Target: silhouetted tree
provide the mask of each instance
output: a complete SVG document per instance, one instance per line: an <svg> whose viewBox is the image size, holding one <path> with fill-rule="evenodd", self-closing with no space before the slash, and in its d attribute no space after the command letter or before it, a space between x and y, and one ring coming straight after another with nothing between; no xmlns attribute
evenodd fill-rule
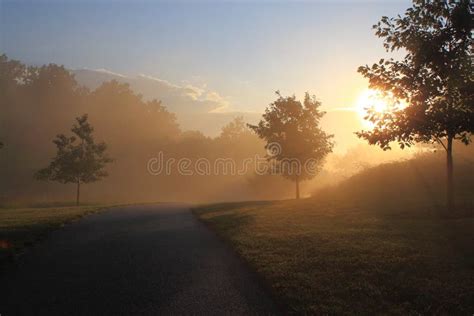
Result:
<svg viewBox="0 0 474 316"><path fill-rule="evenodd" d="M372 130L358 132L358 136L365 139L371 144L379 145L385 150L390 148L390 142L397 141L402 149L417 142L438 142L445 149L447 156L447 208L451 211L454 207L453 165L453 140L459 140L468 145L474 129L474 71L472 57L470 50L472 43L470 38L474 23L468 8L469 1L431 1L415 0L412 8L407 9L404 16L393 18L383 17L374 28L378 37L384 38L384 47L389 51L403 49L407 53L402 60L382 59L371 67L367 66L359 67L358 71L369 80L371 87L387 92L397 100L404 100L409 106L384 113L368 112L368 119L376 125Z"/></svg>
<svg viewBox="0 0 474 316"><path fill-rule="evenodd" d="M0 57L0 108L2 112L2 116L0 118L0 126L3 126L8 119L9 113L8 108L14 105L14 103L18 96L17 92L18 88L18 79L25 74L26 67L18 61L9 59L4 53ZM4 147L4 143L0 141L0 149Z"/></svg>
<svg viewBox="0 0 474 316"><path fill-rule="evenodd" d="M0 96L2 97L6 95L12 89L16 89L18 82L18 78L23 77L25 74L26 67L18 61L9 59L5 54L0 55Z"/></svg>
<svg viewBox="0 0 474 316"><path fill-rule="evenodd" d="M76 205L79 205L80 195L80 187L81 183L88 183L100 180L108 175L104 169L107 163L113 162L106 154L106 150L107 146L104 142L96 144L93 138L93 128L89 123L87 114L76 118L76 123L71 130L75 136L68 137L62 134L58 135L53 142L57 147L57 154L48 167L41 170L36 173L36 178L40 180L46 180L57 181L61 183L74 183L77 185L76 199Z"/></svg>
<svg viewBox="0 0 474 316"><path fill-rule="evenodd" d="M283 98L277 90L278 99L270 104L263 115L263 119L256 125L248 125L256 134L267 142L265 146L268 152L268 158L279 173L295 182L296 190L296 198L299 199L300 195L299 185L300 181L314 178L316 170L320 168L321 163L328 153L332 152L333 144L331 140L333 136L326 133L320 128L319 123L325 112L319 110L321 104L315 97L306 93L303 104L293 96Z"/></svg>

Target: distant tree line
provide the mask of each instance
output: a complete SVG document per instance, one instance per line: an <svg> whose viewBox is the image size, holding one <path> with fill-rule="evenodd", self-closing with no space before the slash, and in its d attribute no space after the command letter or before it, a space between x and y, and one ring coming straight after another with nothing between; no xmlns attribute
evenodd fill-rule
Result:
<svg viewBox="0 0 474 316"><path fill-rule="evenodd" d="M242 118L237 118L224 127L218 137L210 138L197 131L182 131L174 114L169 112L159 100L147 100L132 91L128 85L114 81L105 82L95 89L90 90L78 84L73 75L65 67L54 64L39 66L29 66L0 54L0 141L5 145L0 153L0 202L7 200L44 199L64 200L69 198L71 189L65 186L35 181L32 176L49 164L49 169L38 174L38 178L73 182L78 186L78 181L66 181L57 175L58 162L53 160L61 146L76 146L77 140L72 144L66 144L67 136L56 136L69 130L72 120L88 115L87 123L94 127L94 134L96 138L107 143L107 157L114 157L114 163L104 168L110 175L107 179L84 188L87 200L109 201L204 200L273 198L290 195L291 184L275 176L259 176L254 174L251 167L246 177L214 175L204 182L200 176L189 176L184 179L178 175L168 176L151 176L146 169L148 159L163 151L174 157L205 158L212 160L221 157L230 157L239 163L245 158L254 157L256 153L265 156L264 142L248 128Z"/></svg>

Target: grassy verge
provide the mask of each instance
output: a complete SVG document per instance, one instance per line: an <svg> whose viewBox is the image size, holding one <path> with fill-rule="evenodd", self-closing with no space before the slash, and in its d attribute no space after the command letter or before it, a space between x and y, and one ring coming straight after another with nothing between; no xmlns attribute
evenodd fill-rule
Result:
<svg viewBox="0 0 474 316"><path fill-rule="evenodd" d="M473 315L474 309L474 218L440 219L430 210L419 205L406 206L366 205L333 201L323 202L310 199L299 201L259 202L220 204L204 206L194 209L196 215L216 230L218 234L229 241L240 255L261 275L278 300L288 307L289 314L459 314Z"/></svg>
<svg viewBox="0 0 474 316"><path fill-rule="evenodd" d="M100 211L109 206L80 206L78 207L48 207L26 208L0 208L0 264L15 255L19 253L26 247L41 239L50 232L62 226L67 223L78 219L86 215Z"/></svg>

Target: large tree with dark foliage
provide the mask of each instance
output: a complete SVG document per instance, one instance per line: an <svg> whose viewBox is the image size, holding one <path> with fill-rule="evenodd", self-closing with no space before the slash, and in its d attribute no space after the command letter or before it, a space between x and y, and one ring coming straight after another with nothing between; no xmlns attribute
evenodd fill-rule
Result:
<svg viewBox="0 0 474 316"><path fill-rule="evenodd" d="M412 7L406 10L405 15L393 18L383 17L374 27L377 36L384 39L384 46L387 51L401 51L406 53L402 60L383 59L371 66L361 66L358 71L368 79L371 87L384 91L400 102L406 102L407 106L383 113L378 113L369 110L368 119L375 124L373 130L359 132L358 136L365 139L371 144L378 145L384 149L390 149L390 143L396 141L402 149L418 142L437 142L445 149L447 158L447 193L446 202L448 211L454 209L453 158L453 142L458 140L467 145L471 142L471 136L474 131L474 74L471 32L474 27L473 19L469 11L469 0L453 1L435 1L415 0Z"/></svg>
<svg viewBox="0 0 474 316"><path fill-rule="evenodd" d="M37 172L36 178L40 180L46 180L57 181L61 183L74 183L77 185L76 198L76 205L79 205L80 197L80 185L83 183L88 183L100 180L108 175L104 169L106 165L113 160L107 156L106 151L107 147L105 143L95 143L93 136L93 127L89 124L87 114L76 118L76 123L71 130L75 136L68 137L62 134L58 135L53 142L57 147L57 154L48 167Z"/></svg>
<svg viewBox="0 0 474 316"><path fill-rule="evenodd" d="M284 97L277 91L278 98L266 110L261 121L256 125L248 125L260 138L264 139L267 143L265 147L268 152L268 159L273 163L276 170L285 177L295 182L296 190L296 198L299 199L300 195L299 185L300 181L313 178L326 155L332 151L333 145L331 139L333 136L329 135L320 128L319 123L325 112L320 110L321 103L315 97L306 93L305 98L303 103L297 100L295 96Z"/></svg>

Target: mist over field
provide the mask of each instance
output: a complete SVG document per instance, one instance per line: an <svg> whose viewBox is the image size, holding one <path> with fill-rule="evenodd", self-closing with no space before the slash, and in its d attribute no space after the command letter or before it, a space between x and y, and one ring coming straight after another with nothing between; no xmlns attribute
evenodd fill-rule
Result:
<svg viewBox="0 0 474 316"><path fill-rule="evenodd" d="M7 145L0 153L2 168L0 201L5 204L26 203L34 201L49 202L71 200L74 190L73 186L33 180L33 174L48 162L54 154L54 144L50 141L59 133L69 133L73 118L87 112L94 127L98 139L107 143L114 162L107 168L110 176L102 181L84 186L84 197L86 202L187 201L197 202L291 198L294 190L291 182L274 175L257 174L254 163L241 175L212 170L204 175L182 175L175 169L170 173L152 174L148 168L149 160L163 154L163 159L191 159L193 164L200 158L206 159L212 164L217 159L232 159L235 169L243 168L245 159L266 156L265 143L247 128L246 123L254 124L261 113L212 112L223 105L217 100L209 100L209 94L194 87L180 87L161 80L144 77L131 78L103 71L81 70L71 71L53 64L36 68L26 77L22 77L23 64L3 57L1 68L13 70L4 73L2 80L10 84L2 95L2 112L0 134ZM351 192L349 186L361 171L367 182L382 183L380 177L394 181L386 190L395 194L407 185L420 181L413 192L428 194L432 188L442 188L443 156L439 146L425 145L402 151L397 148L387 152L361 143L330 154L321 166L321 172L313 179L303 184L303 195L307 196L346 181L344 192ZM455 171L463 176L461 182L471 174L473 148L457 145L459 168ZM363 171L381 164L408 160L414 163L391 164L394 174L381 176ZM359 189L367 187L366 183L352 184ZM417 165L415 169L405 168L407 164ZM332 126L330 117L322 122ZM427 180L433 174L440 174L433 179ZM402 189L408 193L412 189Z"/></svg>
<svg viewBox="0 0 474 316"><path fill-rule="evenodd" d="M210 93L196 91L189 87L178 87L159 80L142 77L131 79L101 71L69 71L62 66L50 65L34 68L25 78L21 71L25 66L4 56L1 67L11 72L4 72L3 79L9 86L2 95L2 122L0 132L6 145L0 154L1 164L8 167L2 169L1 188L2 203L18 203L36 201L64 201L70 199L74 190L71 185L37 182L32 175L50 160L55 150L52 140L59 133L68 134L74 117L87 113L94 127L98 140L106 142L114 161L108 168L110 176L103 181L85 186L83 196L87 202L190 201L273 199L290 198L293 193L291 182L274 175L257 175L254 166L250 166L243 176L213 172L203 175L180 175L176 170L171 174L152 175L147 168L148 161L163 151L165 158L187 158L195 161L202 157L212 162L219 158L232 160L236 168L243 167L245 158L265 157L264 143L246 127L246 123L255 123L258 113L212 112L222 106L217 100L208 100ZM310 195L313 186L320 187L322 183L333 183L351 175L361 168L399 158L402 154L392 153L388 154L364 145L349 149L346 153L329 155L324 172L312 182L305 184L304 195ZM192 129L199 124L203 129Z"/></svg>
<svg viewBox="0 0 474 316"><path fill-rule="evenodd" d="M2 115L1 134L6 145L0 156L2 167L1 196L3 203L38 201L56 201L71 199L71 186L38 182L33 179L33 174L50 160L55 149L51 141L58 133L68 133L75 117L87 112L94 127L98 140L107 142L111 157L116 161L107 169L111 176L100 183L84 186L85 201L96 202L118 201L123 202L150 201L208 201L214 199L222 200L235 198L250 199L261 197L275 198L279 195L284 195L289 186L283 181L254 176L250 169L245 176L210 175L206 176L182 176L175 172L169 175L151 175L147 168L148 160L163 151L168 158L211 159L232 158L237 166L244 158L251 157L258 153L263 157L265 153L262 142L247 130L244 121L213 137L205 136L202 131L184 129L179 125L175 114L150 96L146 100L125 83L107 81L89 90L77 82L74 75L62 67L53 65L38 68L31 72L28 77L15 77L15 69L24 67L3 57L1 69L13 68L12 73L2 73L13 77L1 78L10 85L2 96ZM200 122L211 126L223 121L227 123L238 115L229 114L225 119L213 120L213 115L206 116L210 104L217 106L216 102L195 100L193 96L173 92L173 98L180 96L187 107L198 106L208 107L198 112L204 120ZM278 189L273 194L267 194L273 191L268 185Z"/></svg>

